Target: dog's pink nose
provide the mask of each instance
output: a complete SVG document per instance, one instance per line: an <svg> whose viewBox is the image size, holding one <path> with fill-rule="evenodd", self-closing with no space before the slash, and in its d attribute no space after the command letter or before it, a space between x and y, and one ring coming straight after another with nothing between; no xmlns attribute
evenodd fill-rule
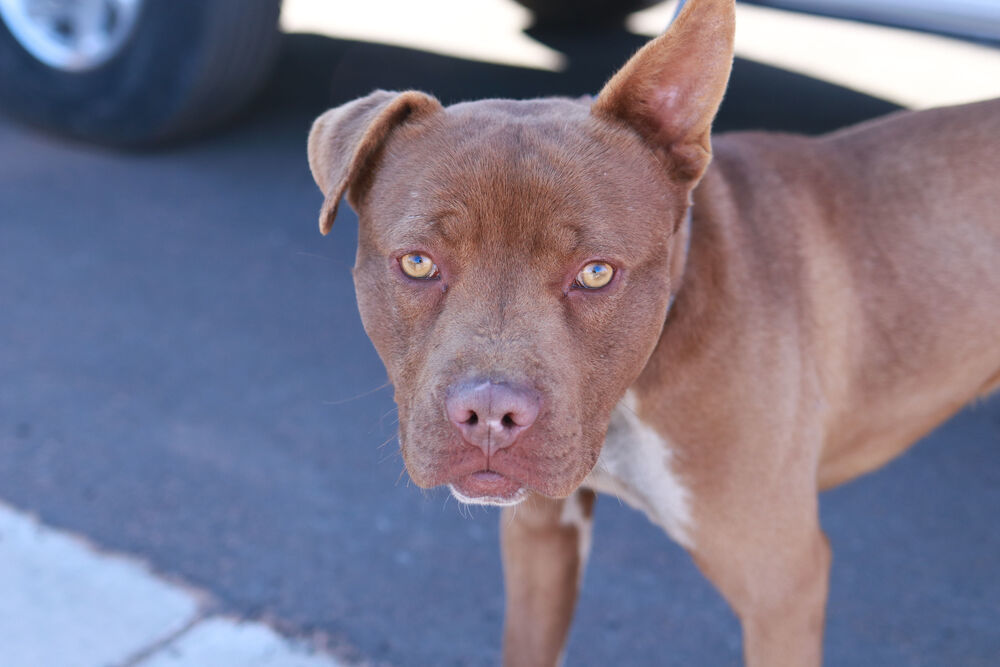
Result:
<svg viewBox="0 0 1000 667"><path fill-rule="evenodd" d="M528 429L535 421L539 412L539 398L537 392L528 388L505 383L496 383L489 381L478 381L453 387L446 400L447 415L467 443L478 447L488 456L513 444L521 433Z"/></svg>

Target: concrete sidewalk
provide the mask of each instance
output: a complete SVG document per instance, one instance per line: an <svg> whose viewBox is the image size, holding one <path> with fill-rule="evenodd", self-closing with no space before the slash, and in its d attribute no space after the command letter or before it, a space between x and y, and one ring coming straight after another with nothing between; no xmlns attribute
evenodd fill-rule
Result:
<svg viewBox="0 0 1000 667"><path fill-rule="evenodd" d="M99 552L79 538L48 527L6 505L0 504L0 664L6 667L339 667L344 664L298 641L284 638L264 624L236 620L212 613L208 596L160 578L134 559Z"/></svg>

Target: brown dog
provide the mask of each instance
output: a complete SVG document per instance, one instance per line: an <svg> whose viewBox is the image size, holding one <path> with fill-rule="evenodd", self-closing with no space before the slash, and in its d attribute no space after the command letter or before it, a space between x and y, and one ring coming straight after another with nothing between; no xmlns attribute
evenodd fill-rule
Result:
<svg viewBox="0 0 1000 667"><path fill-rule="evenodd" d="M640 509L684 546L743 621L745 661L756 666L819 665L830 552L817 517L817 492L879 467L973 399L1000 387L1000 102L904 114L816 139L773 134L732 134L709 141L710 127L726 86L733 54L733 0L690 0L668 33L643 47L593 100L484 101L445 108L426 94L378 92L330 111L316 121L309 139L310 167L326 198L319 225L328 232L343 193L360 215L360 245L354 275L363 323L388 369L399 408L401 449L411 477L423 488L447 483L462 501L509 505L501 523L508 606L503 650L508 665L552 665L560 659L587 553L594 491L613 493Z"/></svg>

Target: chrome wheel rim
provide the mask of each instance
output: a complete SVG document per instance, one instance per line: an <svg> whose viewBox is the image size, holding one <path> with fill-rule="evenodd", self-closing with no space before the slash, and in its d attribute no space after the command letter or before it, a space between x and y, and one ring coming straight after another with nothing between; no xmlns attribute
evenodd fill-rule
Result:
<svg viewBox="0 0 1000 667"><path fill-rule="evenodd" d="M25 50L38 60L53 68L70 72L78 72L97 68L111 59L121 51L134 31L144 0L0 0L0 16L13 36Z"/></svg>

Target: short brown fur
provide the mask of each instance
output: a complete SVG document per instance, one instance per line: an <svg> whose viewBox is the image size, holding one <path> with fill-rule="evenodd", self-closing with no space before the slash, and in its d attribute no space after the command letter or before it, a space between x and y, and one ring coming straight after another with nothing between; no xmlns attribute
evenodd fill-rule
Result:
<svg viewBox="0 0 1000 667"><path fill-rule="evenodd" d="M345 190L362 223L355 280L364 325L388 369L399 407L401 448L410 475L421 487L448 483L481 470L495 471L534 494L501 522L509 610L504 642L507 665L553 665L561 656L584 563L593 494L585 488L597 463L615 406L628 390L639 418L664 441L663 484L682 483L691 498L687 549L741 618L747 665L819 665L830 551L819 525L816 493L881 466L970 401L997 388L1000 378L1000 101L894 116L819 138L746 132L709 139L710 126L728 79L732 56L733 0L691 0L671 30L642 49L590 104L571 100L487 101L443 107L424 93L377 93L321 115L309 138L310 167L325 195L320 227L326 233ZM441 408L451 387L472 377L531 386L541 397L539 419L513 445L489 457L464 442ZM575 271L597 258L618 269L609 287L591 293L573 286ZM438 280L417 282L400 273L399 256L419 250L441 268Z"/></svg>

